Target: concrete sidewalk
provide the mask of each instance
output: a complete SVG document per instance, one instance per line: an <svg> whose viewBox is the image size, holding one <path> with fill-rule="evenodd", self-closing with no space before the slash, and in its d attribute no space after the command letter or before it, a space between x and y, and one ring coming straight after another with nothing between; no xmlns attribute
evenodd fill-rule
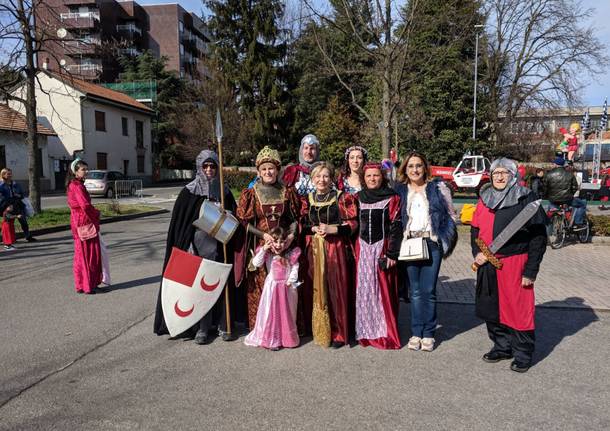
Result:
<svg viewBox="0 0 610 431"><path fill-rule="evenodd" d="M569 243L558 251L547 247L535 287L537 305L547 307L590 308L597 310L610 310L610 248L606 245ZM475 274L470 268L473 260L470 249L469 234L462 234L454 253L442 263L440 273L437 293L439 301L466 304L474 304L474 294Z"/></svg>

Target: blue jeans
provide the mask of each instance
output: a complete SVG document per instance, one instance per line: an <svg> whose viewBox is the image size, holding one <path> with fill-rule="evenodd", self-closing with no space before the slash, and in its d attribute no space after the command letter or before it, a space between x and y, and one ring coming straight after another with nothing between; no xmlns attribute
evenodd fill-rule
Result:
<svg viewBox="0 0 610 431"><path fill-rule="evenodd" d="M440 248L437 243L427 239L428 248L430 257L428 260L409 262L406 265L409 284L411 319L411 328L412 336L424 338L433 338L437 324L436 299L436 286L442 258L442 253Z"/></svg>
<svg viewBox="0 0 610 431"><path fill-rule="evenodd" d="M572 216L574 225L582 225L585 220L587 201L578 197L574 197L571 202L567 202L573 208L573 212ZM560 208L556 204L551 202L550 206L557 209Z"/></svg>

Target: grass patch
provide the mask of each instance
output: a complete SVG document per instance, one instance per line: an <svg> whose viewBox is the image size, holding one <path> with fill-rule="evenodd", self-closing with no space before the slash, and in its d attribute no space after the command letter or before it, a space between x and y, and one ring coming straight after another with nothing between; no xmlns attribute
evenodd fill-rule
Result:
<svg viewBox="0 0 610 431"><path fill-rule="evenodd" d="M47 209L28 219L28 224L31 230L46 228L70 224L70 209L67 207ZM144 205L132 204L119 205L113 204L103 203L94 205L101 213L101 219L122 215L126 215L137 214L150 211L158 210L158 207ZM22 231L18 222L16 219L15 226L17 232Z"/></svg>

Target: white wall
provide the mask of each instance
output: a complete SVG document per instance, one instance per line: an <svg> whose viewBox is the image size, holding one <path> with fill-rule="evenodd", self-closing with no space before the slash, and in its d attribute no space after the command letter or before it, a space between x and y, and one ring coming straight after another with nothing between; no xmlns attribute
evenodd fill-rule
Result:
<svg viewBox="0 0 610 431"><path fill-rule="evenodd" d="M73 152L82 150L82 143L80 99L83 94L75 90L62 82L43 73L39 73L36 91L37 113L39 122L43 125L50 127L57 133L57 137L50 137L48 145L49 156L56 159L66 158L71 160ZM25 115L25 109L20 103L13 101L8 104L14 109ZM15 92L24 97L25 86Z"/></svg>
<svg viewBox="0 0 610 431"><path fill-rule="evenodd" d="M151 144L151 125L150 116L102 103L89 99L84 99L82 107L83 123L85 132L84 137L85 142L84 149L84 158L88 163L91 170L97 168L97 152L107 153L107 169L123 172L123 160L129 160L127 175L131 177L152 177ZM140 150L144 157L144 172L137 172L136 127L136 120L143 122L143 140L144 150ZM106 131L96 131L95 124L95 110L105 112L105 123ZM128 136L122 136L122 117L127 118L128 126Z"/></svg>
<svg viewBox="0 0 610 431"><path fill-rule="evenodd" d="M12 169L13 175L13 179L21 184L25 188L28 182L28 173L29 159L25 139L25 134L5 131L0 130L0 146L5 146L6 163L8 168ZM43 190L49 189L51 186L49 159L47 148L47 140L45 135L39 135L38 139L38 143L42 156L42 171L41 183Z"/></svg>

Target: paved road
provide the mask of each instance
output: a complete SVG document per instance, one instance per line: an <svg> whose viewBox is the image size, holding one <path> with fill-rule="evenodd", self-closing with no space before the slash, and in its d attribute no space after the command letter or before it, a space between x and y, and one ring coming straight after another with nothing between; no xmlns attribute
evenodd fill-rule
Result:
<svg viewBox="0 0 610 431"><path fill-rule="evenodd" d="M103 226L105 237L112 249L113 291L91 297L73 293L71 275L72 241L68 233L49 234L34 244L22 244L18 252L0 254L2 297L0 309L0 430L40 430L293 429L482 429L606 429L610 428L609 394L610 314L584 307L576 309L540 308L537 314L537 365L523 376L510 371L507 363L485 364L479 358L490 347L483 326L474 318L471 304L440 304L439 348L431 354L403 350L390 352L358 347L335 350L320 349L308 340L298 349L273 352L245 347L241 341L226 343L216 339L210 346L197 346L191 342L154 336L150 331L169 214ZM443 265L443 282L465 278L458 266L461 251ZM565 295L584 297L580 283L566 270ZM407 340L409 314L404 304L399 324L403 340ZM599 248L603 258L610 259L610 247ZM555 261L559 255L549 250L548 261Z"/></svg>

